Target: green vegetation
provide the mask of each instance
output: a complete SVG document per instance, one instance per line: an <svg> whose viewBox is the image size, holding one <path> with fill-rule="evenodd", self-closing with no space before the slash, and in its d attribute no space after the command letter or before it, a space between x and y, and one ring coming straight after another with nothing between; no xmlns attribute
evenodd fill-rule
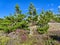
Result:
<svg viewBox="0 0 60 45"><path fill-rule="evenodd" d="M19 5L17 5L15 6L15 13L12 15L11 13L10 16L5 16L4 18L0 18L0 30L4 30L5 32L9 33L16 30L16 29L24 29L24 30L29 30L29 28L30 26L35 26L36 25L37 26L37 30L39 33L42 33L42 34L48 31L47 30L48 30L49 26L48 26L48 22L50 22L52 20L56 21L56 22L60 22L60 17L57 16L55 16L55 14L53 14L53 12L50 9L49 11L44 11L43 9L42 12L39 14L37 13L36 9L32 3L30 4L27 15L26 14L22 14L22 11L20 10ZM31 25L29 25L30 23ZM29 15L27 16L27 15Z"/></svg>

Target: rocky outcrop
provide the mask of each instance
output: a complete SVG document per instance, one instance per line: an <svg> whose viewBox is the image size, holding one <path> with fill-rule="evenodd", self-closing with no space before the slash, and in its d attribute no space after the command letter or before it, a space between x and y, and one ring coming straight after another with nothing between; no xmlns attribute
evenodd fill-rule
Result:
<svg viewBox="0 0 60 45"><path fill-rule="evenodd" d="M60 23L47 23L49 24L49 28L48 31L60 31Z"/></svg>

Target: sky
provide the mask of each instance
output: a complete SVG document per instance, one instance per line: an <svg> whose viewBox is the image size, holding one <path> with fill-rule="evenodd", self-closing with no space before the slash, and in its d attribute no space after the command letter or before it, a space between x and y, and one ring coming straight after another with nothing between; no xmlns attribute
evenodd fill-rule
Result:
<svg viewBox="0 0 60 45"><path fill-rule="evenodd" d="M36 8L37 12L40 13L42 9L42 7L45 11L50 9L51 10L55 13L59 12L58 11L58 8L60 8L60 0L0 0L0 18L4 18L2 17L7 16L11 13L14 14L15 12L15 5L18 4L19 5L21 10L22 10L22 13L27 13L28 12L28 8L30 4L30 2L32 2Z"/></svg>

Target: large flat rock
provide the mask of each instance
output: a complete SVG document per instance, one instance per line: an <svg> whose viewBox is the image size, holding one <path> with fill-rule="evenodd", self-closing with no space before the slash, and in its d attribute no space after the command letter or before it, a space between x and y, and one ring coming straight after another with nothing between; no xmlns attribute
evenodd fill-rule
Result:
<svg viewBox="0 0 60 45"><path fill-rule="evenodd" d="M60 23L48 23L49 25L49 30L47 31L60 31Z"/></svg>

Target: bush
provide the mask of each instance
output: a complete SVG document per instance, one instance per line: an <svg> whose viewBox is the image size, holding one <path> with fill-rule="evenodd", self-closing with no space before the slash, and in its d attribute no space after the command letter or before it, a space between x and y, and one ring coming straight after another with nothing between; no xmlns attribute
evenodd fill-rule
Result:
<svg viewBox="0 0 60 45"><path fill-rule="evenodd" d="M37 30L40 34L44 34L46 31L47 33L47 31L49 27L48 23L47 25L45 25L42 27L38 27Z"/></svg>

